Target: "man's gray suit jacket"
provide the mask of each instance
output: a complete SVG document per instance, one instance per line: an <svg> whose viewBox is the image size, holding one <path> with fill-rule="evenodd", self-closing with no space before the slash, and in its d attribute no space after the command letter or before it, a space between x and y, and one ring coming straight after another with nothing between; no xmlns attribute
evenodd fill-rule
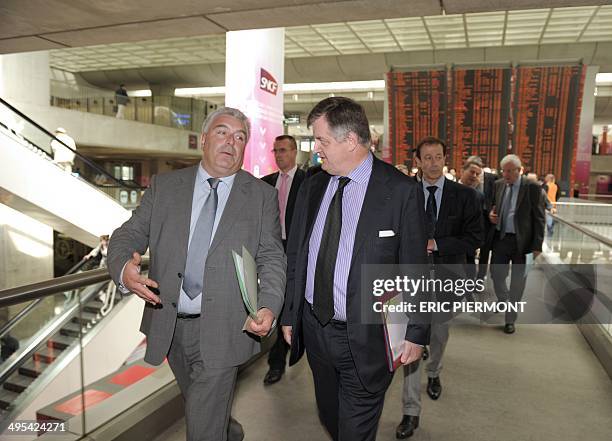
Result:
<svg viewBox="0 0 612 441"><path fill-rule="evenodd" d="M240 365L261 349L256 337L241 331L248 315L242 301L231 251L242 253L242 246L246 247L256 260L260 282L259 308L267 307L278 317L282 307L286 280L286 260L282 246L276 189L241 169L236 175L227 203L210 246L205 266L201 313L200 348L205 367L221 368ZM147 303L145 307L140 330L147 335L147 347L145 361L156 365L161 363L167 355L173 337L177 313L177 307L187 255L193 194L198 165L153 177L150 188L144 194L140 205L134 212L131 218L112 234L108 252L108 267L113 280L118 284L122 269L135 251L143 255L148 248L150 252L149 278L159 282L159 294L162 304L155 307Z"/></svg>

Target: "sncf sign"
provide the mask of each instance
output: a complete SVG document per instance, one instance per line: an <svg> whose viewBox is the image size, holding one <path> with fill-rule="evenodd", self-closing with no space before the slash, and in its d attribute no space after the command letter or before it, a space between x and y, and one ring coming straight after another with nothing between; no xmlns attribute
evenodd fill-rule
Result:
<svg viewBox="0 0 612 441"><path fill-rule="evenodd" d="M278 84L275 78L268 72L262 68L260 70L260 82L259 87L263 90L276 96L278 89Z"/></svg>

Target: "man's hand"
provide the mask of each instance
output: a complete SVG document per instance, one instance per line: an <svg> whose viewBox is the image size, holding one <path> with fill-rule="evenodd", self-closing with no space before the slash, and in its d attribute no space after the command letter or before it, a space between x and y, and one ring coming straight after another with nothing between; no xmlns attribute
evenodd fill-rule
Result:
<svg viewBox="0 0 612 441"><path fill-rule="evenodd" d="M151 279L145 277L140 274L141 255L135 251L131 260L124 266L122 284L132 292L149 303L153 305L161 304L161 299L147 287L157 288L159 287L158 283Z"/></svg>
<svg viewBox="0 0 612 441"><path fill-rule="evenodd" d="M489 214L489 219L492 224L497 224L498 222L498 215L497 215L495 206L493 206L493 207Z"/></svg>
<svg viewBox="0 0 612 441"><path fill-rule="evenodd" d="M428 239L427 246L427 253L432 255L435 249L435 240L433 239Z"/></svg>
<svg viewBox="0 0 612 441"><path fill-rule="evenodd" d="M257 311L257 319L253 320L250 316L247 321L246 326L246 330L251 333L259 336L264 337L268 335L275 317L271 310L267 308L262 308Z"/></svg>
<svg viewBox="0 0 612 441"><path fill-rule="evenodd" d="M282 330L283 336L287 344L291 345L292 339L292 326L282 326Z"/></svg>
<svg viewBox="0 0 612 441"><path fill-rule="evenodd" d="M420 359L423 351L423 347L409 341L405 340L403 346L403 352L400 360L403 365L408 365L413 362Z"/></svg>

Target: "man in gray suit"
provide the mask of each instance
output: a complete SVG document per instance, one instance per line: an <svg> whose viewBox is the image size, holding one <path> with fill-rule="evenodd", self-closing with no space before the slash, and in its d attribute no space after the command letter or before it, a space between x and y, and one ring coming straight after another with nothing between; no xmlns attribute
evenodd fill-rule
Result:
<svg viewBox="0 0 612 441"><path fill-rule="evenodd" d="M238 367L261 349L257 339L268 334L282 307L286 277L286 262L281 241L278 201L275 189L241 169L250 129L249 121L241 111L230 108L222 108L209 115L203 126L201 140L203 156L199 165L154 177L139 206L128 221L115 231L111 239L108 254L108 265L111 276L122 291L131 291L146 301L141 327L147 338L145 361L157 365L167 358L186 402L187 440L228 440L228 424L230 441L242 439L243 434L239 424L229 417ZM260 284L257 320L249 319L242 301L232 258L232 249L241 254L243 245L255 257ZM141 256L148 248L150 255L149 278L140 275Z"/></svg>

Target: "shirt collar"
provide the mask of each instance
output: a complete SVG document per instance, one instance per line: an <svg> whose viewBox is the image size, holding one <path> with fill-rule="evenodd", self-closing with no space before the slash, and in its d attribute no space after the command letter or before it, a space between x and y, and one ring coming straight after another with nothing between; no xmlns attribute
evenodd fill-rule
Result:
<svg viewBox="0 0 612 441"><path fill-rule="evenodd" d="M424 179L422 179L423 188L426 189L427 189L428 186L434 185L439 188L437 189L443 190L444 185L445 181L445 176L443 175L433 184L431 184Z"/></svg>
<svg viewBox="0 0 612 441"><path fill-rule="evenodd" d="M197 181L198 182L208 185L207 180L212 177L204 168L200 162L200 165L198 166ZM234 180L237 173L225 177L219 178L221 185L221 183L227 186L231 186Z"/></svg>
<svg viewBox="0 0 612 441"><path fill-rule="evenodd" d="M291 179L293 179L295 174L297 170L297 164L286 173ZM279 170L279 176L283 174L283 172Z"/></svg>
<svg viewBox="0 0 612 441"><path fill-rule="evenodd" d="M372 171L373 161L373 156L369 151L367 157L363 160L361 164L351 171L347 176L351 181L355 181L359 184L363 184L368 182ZM338 180L341 176L334 176L333 179Z"/></svg>
<svg viewBox="0 0 612 441"><path fill-rule="evenodd" d="M512 184L513 190L518 190L521 184L522 178L520 175L519 178Z"/></svg>

